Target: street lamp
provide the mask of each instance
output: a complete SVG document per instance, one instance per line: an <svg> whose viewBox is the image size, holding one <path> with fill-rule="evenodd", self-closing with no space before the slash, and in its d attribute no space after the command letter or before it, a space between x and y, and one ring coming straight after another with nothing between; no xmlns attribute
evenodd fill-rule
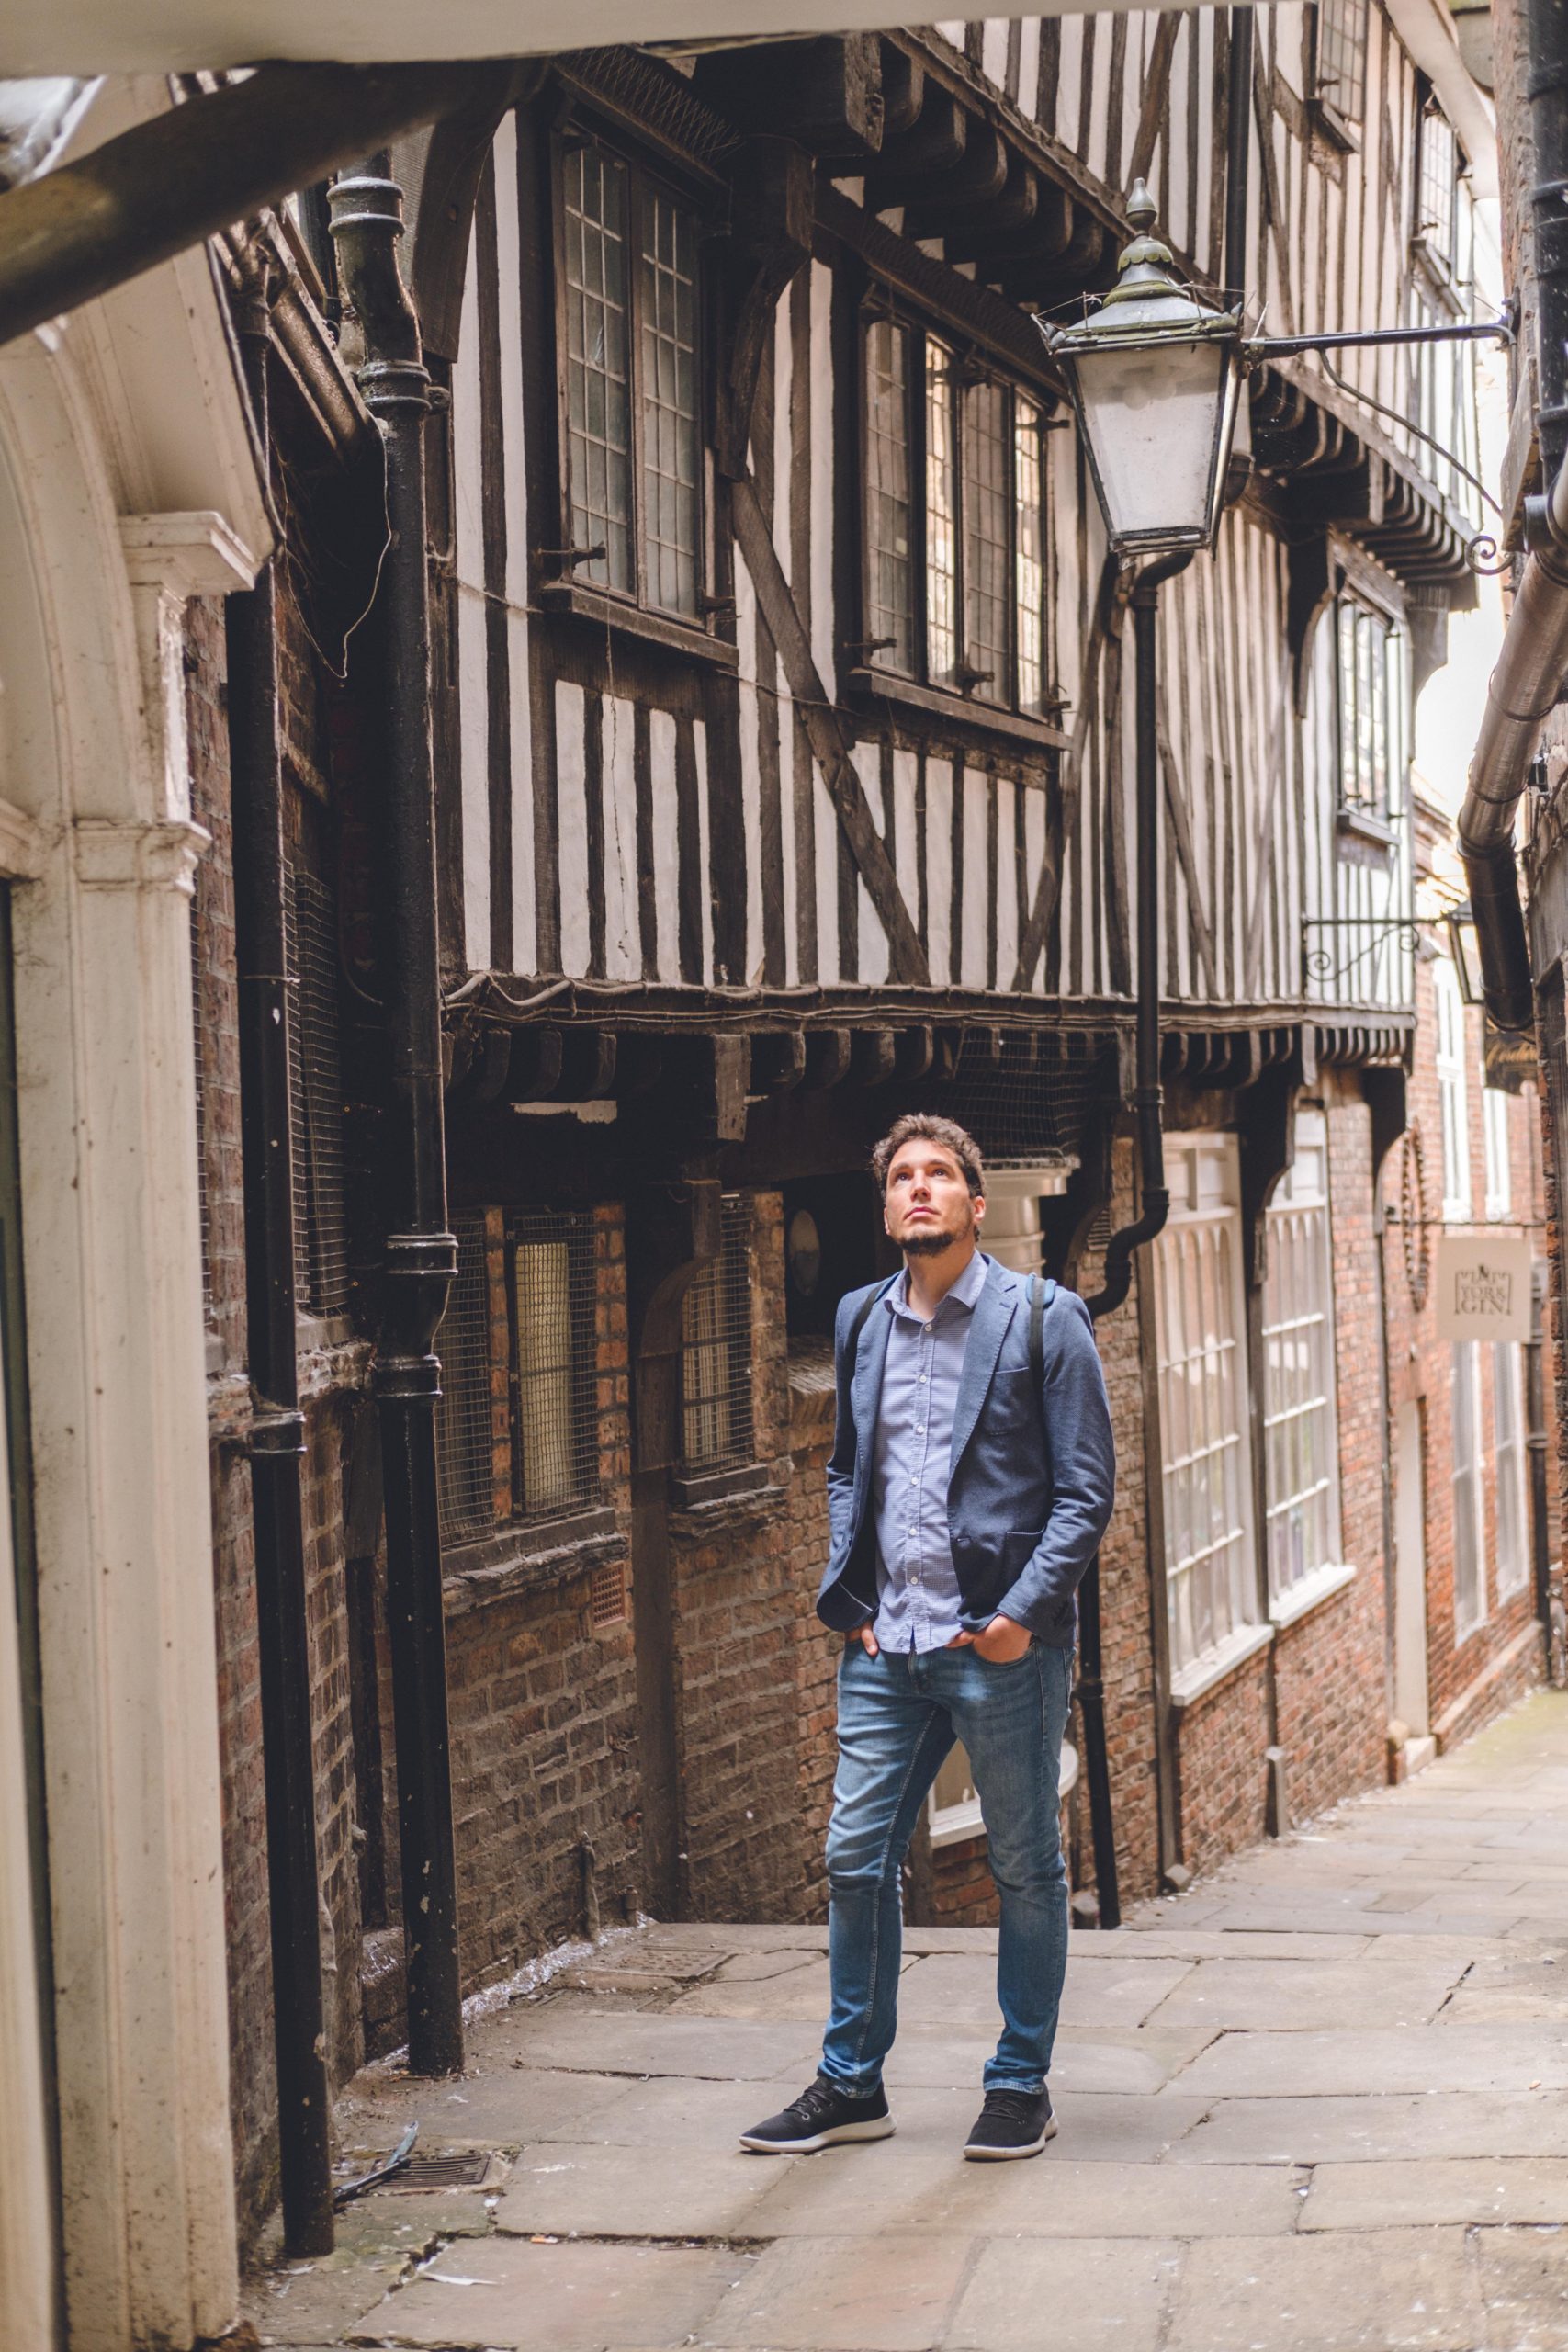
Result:
<svg viewBox="0 0 1568 2352"><path fill-rule="evenodd" d="M1242 324L1240 309L1221 312L1200 300L1176 278L1171 249L1152 232L1157 213L1145 184L1139 178L1128 197L1127 215L1136 233L1119 257L1117 283L1096 311L1077 326L1063 327L1036 320L1049 351L1067 383L1112 550L1123 556L1213 547L1217 532L1241 379Z"/></svg>
<svg viewBox="0 0 1568 2352"><path fill-rule="evenodd" d="M1480 1005L1485 1002L1477 928L1472 906L1468 900L1455 907L1446 918L1452 961L1462 1001L1467 1005Z"/></svg>

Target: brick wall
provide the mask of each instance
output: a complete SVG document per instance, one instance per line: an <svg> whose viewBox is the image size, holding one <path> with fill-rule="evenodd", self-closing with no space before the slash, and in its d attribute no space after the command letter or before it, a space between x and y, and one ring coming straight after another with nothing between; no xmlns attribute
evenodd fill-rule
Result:
<svg viewBox="0 0 1568 2352"><path fill-rule="evenodd" d="M1202 1695L1182 1713L1176 1746L1183 1861L1190 1868L1202 1871L1262 1838L1265 1833L1267 1784L1264 1752L1269 1743L1268 1724L1269 1651L1256 1653L1223 1682Z"/></svg>
<svg viewBox="0 0 1568 2352"><path fill-rule="evenodd" d="M809 1657L816 1639L803 1623L793 1484L791 1401L785 1334L782 1198L772 1192L747 1194L754 1460L767 1482L756 1491L671 1510L671 1523L679 1685L679 1731L685 1905L695 1917L781 1920L799 1917L803 1893L798 1762L802 1737L796 1644L804 1637Z"/></svg>

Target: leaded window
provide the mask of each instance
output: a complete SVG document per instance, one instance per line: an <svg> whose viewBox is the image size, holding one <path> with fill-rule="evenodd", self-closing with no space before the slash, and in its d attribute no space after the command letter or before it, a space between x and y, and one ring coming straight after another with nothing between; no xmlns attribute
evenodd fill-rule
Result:
<svg viewBox="0 0 1568 2352"><path fill-rule="evenodd" d="M1237 1160L1234 1137L1180 1138L1170 1150L1172 1214L1154 1250L1165 1558L1172 1667L1179 1675L1217 1652L1257 1616Z"/></svg>
<svg viewBox="0 0 1568 2352"><path fill-rule="evenodd" d="M331 886L310 865L303 838L293 845L284 907L293 1187L296 1295L299 1311L330 1318L347 1311L349 1284L344 1180L344 1087L341 1064L336 911Z"/></svg>
<svg viewBox="0 0 1568 2352"><path fill-rule="evenodd" d="M701 425L699 383L699 297L696 219L671 194L594 140L570 145L563 156L561 276L564 310L566 486L571 577L694 621L701 616Z"/></svg>
<svg viewBox="0 0 1568 2352"><path fill-rule="evenodd" d="M1457 187L1461 161L1454 130L1436 101L1429 101L1421 111L1418 126L1417 209L1414 232L1428 256L1446 274L1452 275L1456 259Z"/></svg>
<svg viewBox="0 0 1568 2352"><path fill-rule="evenodd" d="M1342 808L1387 824L1399 814L1403 797L1403 640L1393 623L1355 596L1342 593L1337 606L1337 689L1339 727L1339 796Z"/></svg>
<svg viewBox="0 0 1568 2352"><path fill-rule="evenodd" d="M1335 1398L1332 1259L1327 1179L1326 1122L1321 1110L1297 1114L1294 1162L1277 1188L1267 1216L1267 1259L1263 1306L1269 1589L1271 1603L1280 1602L1318 1572L1340 1560L1340 1532Z"/></svg>
<svg viewBox="0 0 1568 2352"><path fill-rule="evenodd" d="M1361 122L1365 106L1365 62L1368 35L1367 0L1317 0L1313 85L1313 96L1332 107L1336 115L1348 125Z"/></svg>
<svg viewBox="0 0 1568 2352"><path fill-rule="evenodd" d="M1043 715L1051 706L1046 657L1049 621L1043 411L1025 391L974 363L942 339L889 316L868 319L864 341L864 661L871 667L1027 714Z"/></svg>

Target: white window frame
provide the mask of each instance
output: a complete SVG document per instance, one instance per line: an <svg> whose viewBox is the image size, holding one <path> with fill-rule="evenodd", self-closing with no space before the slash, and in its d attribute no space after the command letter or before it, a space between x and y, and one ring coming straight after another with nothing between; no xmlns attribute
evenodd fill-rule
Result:
<svg viewBox="0 0 1568 2352"><path fill-rule="evenodd" d="M1499 1604L1527 1586L1530 1573L1527 1469L1527 1440L1523 1375L1523 1346L1517 1341L1493 1341L1494 1453L1496 1496L1495 1591ZM1506 1513L1512 1511L1517 1539L1510 1556L1505 1539Z"/></svg>
<svg viewBox="0 0 1568 2352"><path fill-rule="evenodd" d="M1488 1220L1506 1220L1510 1215L1512 1206L1508 1096L1502 1090L1486 1084L1483 1076L1482 1092L1485 1173L1485 1215Z"/></svg>
<svg viewBox="0 0 1568 2352"><path fill-rule="evenodd" d="M1432 967L1436 1020L1436 1065L1439 1097L1443 1171L1443 1216L1446 1221L1466 1221L1472 1213L1464 1011L1458 981L1450 960L1440 956Z"/></svg>
<svg viewBox="0 0 1568 2352"><path fill-rule="evenodd" d="M1468 1340L1452 1343L1450 1379L1451 1479L1453 1532L1453 1589L1456 1638L1463 1642L1484 1623L1487 1613L1486 1585L1486 1536L1479 1354L1480 1341ZM1461 1577L1461 1529L1469 1523L1474 1561L1473 1602L1468 1604ZM1461 1392L1468 1385L1468 1402Z"/></svg>
<svg viewBox="0 0 1568 2352"><path fill-rule="evenodd" d="M1173 1698L1188 1702L1271 1637L1271 1626L1259 1621L1238 1159L1234 1135L1180 1136L1167 1138L1172 1211L1155 1251L1163 1519ZM1221 1517L1213 1521L1213 1466L1217 1464ZM1209 1525L1200 1527L1199 1505L1207 1501ZM1216 1574L1214 1564L1221 1554L1229 1559ZM1201 1489L1209 1463L1207 1497Z"/></svg>
<svg viewBox="0 0 1568 2352"><path fill-rule="evenodd" d="M1270 1618L1286 1623L1350 1578L1342 1554L1336 1383L1332 1234L1326 1114L1306 1105L1296 1112L1294 1162L1278 1186L1266 1216L1266 1263L1262 1322L1267 1561ZM1283 1576L1280 1553L1293 1522L1320 1530L1310 1557Z"/></svg>

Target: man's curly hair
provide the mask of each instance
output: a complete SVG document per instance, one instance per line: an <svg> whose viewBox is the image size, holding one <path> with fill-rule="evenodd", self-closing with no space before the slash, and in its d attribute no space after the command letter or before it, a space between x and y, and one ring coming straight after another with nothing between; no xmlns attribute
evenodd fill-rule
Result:
<svg viewBox="0 0 1568 2352"><path fill-rule="evenodd" d="M870 1166L881 1192L886 1193L889 1168L897 1151L909 1141L924 1140L938 1144L953 1153L964 1173L971 1197L984 1197L985 1184L982 1152L973 1137L956 1122L932 1114L918 1113L902 1115L873 1149Z"/></svg>

